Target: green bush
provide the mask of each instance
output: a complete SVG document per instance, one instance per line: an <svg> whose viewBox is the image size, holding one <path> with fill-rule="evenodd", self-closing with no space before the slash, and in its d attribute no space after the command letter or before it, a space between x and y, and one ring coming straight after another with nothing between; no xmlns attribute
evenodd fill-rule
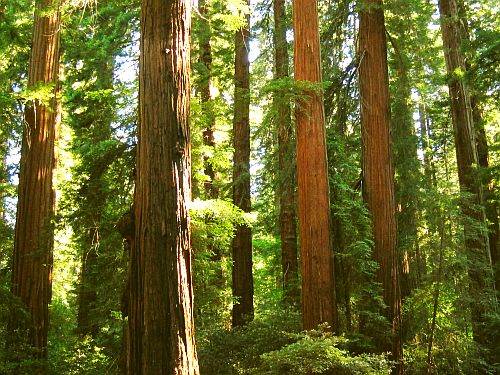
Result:
<svg viewBox="0 0 500 375"><path fill-rule="evenodd" d="M291 374L334 374L338 375L365 374L390 374L391 365L384 355L369 355L351 356L347 350L338 347L346 345L348 340L340 336L335 336L320 327L320 329L301 333L296 335L297 341L272 352L265 353L261 356L262 362L258 368L252 370L252 374Z"/></svg>
<svg viewBox="0 0 500 375"><path fill-rule="evenodd" d="M251 322L248 326L231 330L220 330L198 341L200 368L200 372L204 375L223 375L246 374L258 375L285 374L336 374L340 375L363 374L390 374L391 364L384 355L367 355L353 356L345 348L348 342L346 338L337 336L325 331L324 327L309 332L299 332L300 322L299 315L294 312L286 312L281 314L270 315Z"/></svg>

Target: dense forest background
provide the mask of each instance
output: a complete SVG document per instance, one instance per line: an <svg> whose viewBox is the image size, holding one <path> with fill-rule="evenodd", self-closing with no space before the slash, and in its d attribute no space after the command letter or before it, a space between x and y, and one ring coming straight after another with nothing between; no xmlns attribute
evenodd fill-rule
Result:
<svg viewBox="0 0 500 375"><path fill-rule="evenodd" d="M500 370L499 250L500 108L500 8L496 0L335 0L252 0L206 0L190 1L126 0L0 0L0 374L312 374L497 374ZM163 242L147 236L156 230ZM152 363L167 363L158 371Z"/></svg>

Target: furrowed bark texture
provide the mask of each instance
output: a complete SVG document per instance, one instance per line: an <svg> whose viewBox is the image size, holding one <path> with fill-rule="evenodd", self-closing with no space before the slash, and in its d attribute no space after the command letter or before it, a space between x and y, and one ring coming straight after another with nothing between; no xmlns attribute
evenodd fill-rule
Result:
<svg viewBox="0 0 500 375"><path fill-rule="evenodd" d="M235 33L235 85L233 131L234 152L233 167L233 203L245 212L251 212L250 181L250 131L249 114L250 104L249 75L249 60L248 56L249 46L249 28L250 16L246 15L247 24ZM241 326L253 319L254 312L253 301L252 252L252 238L251 229L244 225L238 225L232 245L233 266L232 275L232 291L234 300L232 314L232 326Z"/></svg>
<svg viewBox="0 0 500 375"><path fill-rule="evenodd" d="M34 349L36 357L43 358L47 357L47 334L49 322L48 307L51 297L51 289L53 250L53 233L51 222L55 208L55 192L53 188L53 174L56 164L55 145L60 119L60 108L56 97L57 91L59 64L60 16L57 1L44 0L36 1L32 48L28 78L28 87L32 88L39 84L50 84L55 86L52 91L53 97L46 103L36 100L25 107L25 125L22 142L16 227L15 234L12 281L12 293L18 296L27 307L31 320L28 324L23 323L18 315L11 320L11 329L18 331ZM48 7L55 8L46 14Z"/></svg>
<svg viewBox="0 0 500 375"><path fill-rule="evenodd" d="M471 201L461 205L462 211L465 216L475 220L485 226L485 215L481 204L483 203L481 182L473 170L478 166L477 141L474 127L470 96L465 80L460 76L460 72L465 73L466 69L464 57L461 48L463 40L460 28L458 8L455 0L439 0L439 6L444 52L447 67L449 92L451 103L451 110L454 133L459 182L461 192L472 194ZM493 290L493 284L491 272L491 259L486 230L475 228L467 220L464 224L466 254L468 263L469 289L471 302L472 326L475 341L481 344L488 344L488 333L485 326L486 314L489 307L483 298L488 290Z"/></svg>
<svg viewBox="0 0 500 375"><path fill-rule="evenodd" d="M275 96L274 103L277 113L277 118L279 157L279 167L280 173L278 190L280 206L280 231L281 241L283 286L286 300L297 303L299 298L298 279L297 240L295 201L295 186L296 172L295 163L291 162L294 155L293 151L292 136L291 111L290 106L283 94L277 92ZM285 5L285 0L273 0L275 25L274 32L275 58L275 79L281 79L289 76L288 46L286 38L287 27Z"/></svg>
<svg viewBox="0 0 500 375"><path fill-rule="evenodd" d="M128 314L128 329L127 374L199 374L194 336L191 272L191 244L188 207L191 192L190 179L190 144L189 121L190 81L190 38L191 2L187 0L142 0L141 5L141 40L139 70L139 92L140 122L138 134L138 147L136 189L134 205L135 211L135 238L132 244L129 275L130 291Z"/></svg>
<svg viewBox="0 0 500 375"><path fill-rule="evenodd" d="M298 101L296 113L297 141L298 204L301 252L303 324L305 330L316 328L318 324L328 322L332 327L337 323L333 266L333 255L330 228L331 223L328 180L323 97L320 90L312 90L304 93L307 97ZM293 5L293 21L295 37L294 55L295 71L295 80L321 83L321 65L317 6L316 0L294 0Z"/></svg>
<svg viewBox="0 0 500 375"><path fill-rule="evenodd" d="M399 363L402 359L401 319L401 300L399 282L399 261L397 245L397 228L395 212L394 181L394 171L391 158L390 110L387 63L387 49L382 2L378 0L365 0L362 5L360 13L359 43L361 63L359 71L361 106L363 180L363 195L371 215L374 241L373 257L378 263L377 280L382 284L384 301L387 307L383 313L392 326L393 336L392 347L385 347L385 343L380 343L378 349L384 351L391 350L393 360Z"/></svg>

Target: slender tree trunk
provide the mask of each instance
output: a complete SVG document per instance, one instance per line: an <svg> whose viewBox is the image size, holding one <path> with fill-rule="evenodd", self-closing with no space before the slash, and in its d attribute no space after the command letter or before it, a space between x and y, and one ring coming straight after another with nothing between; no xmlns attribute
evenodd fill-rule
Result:
<svg viewBox="0 0 500 375"><path fill-rule="evenodd" d="M49 322L48 307L51 297L51 288L53 252L53 231L51 222L55 208L55 192L53 188L53 174L56 164L55 145L60 118L60 111L57 94L59 62L60 18L58 1L42 0L36 2L32 48L28 78L28 87L33 88L40 84L54 85L52 98L46 102L36 100L25 107L25 126L22 143L17 214L14 249L12 281L12 292L22 300L30 315L29 325L24 325L19 315L12 317L10 328L23 336L34 349L36 357L43 358L47 357L47 335Z"/></svg>
<svg viewBox="0 0 500 375"><path fill-rule="evenodd" d="M387 62L387 49L382 0L364 0L360 11L359 50L361 60L359 71L361 107L363 178L363 195L372 217L374 244L373 258L380 265L376 275L383 288L383 298L387 307L383 313L393 328L392 348L381 342L378 349L384 351L391 350L393 359L398 365L393 373L398 373L402 370L401 299L399 283L399 260L397 246L397 235L396 212L394 192L394 174L391 155L390 122L390 107Z"/></svg>
<svg viewBox="0 0 500 375"><path fill-rule="evenodd" d="M250 181L250 130L249 113L250 107L249 56L249 28L250 16L246 15L246 25L238 30L235 35L235 85L233 131L234 152L233 167L233 203L245 212L251 212ZM232 326L241 326L252 320L254 315L253 298L252 253L252 235L250 227L238 224L232 246L233 263L232 282L233 303L232 320Z"/></svg>
<svg viewBox="0 0 500 375"><path fill-rule="evenodd" d="M0 199L0 225L2 225L5 220L5 194L4 187L8 180L7 161L8 147L6 135L4 139L4 134L0 133L1 138L0 139Z"/></svg>
<svg viewBox="0 0 500 375"><path fill-rule="evenodd" d="M203 141L204 145L214 149L215 145L214 133L216 120L213 108L213 99L212 94L213 86L212 65L211 30L210 23L208 19L208 11L209 1L205 0L198 0L198 9L201 15L200 20L202 27L200 31L200 61L203 65L204 69L199 89L201 96L202 107L207 117L207 124L203 132ZM210 199L215 199L219 197L219 192L215 183L216 175L212 162L208 156L204 156L204 172L208 179L204 184L206 196Z"/></svg>
<svg viewBox="0 0 500 375"><path fill-rule="evenodd" d="M500 284L500 271L498 267L500 255L499 248L500 233L499 212L498 203L495 197L495 192L496 186L490 169L489 160L489 150L484 123L478 101L477 97L471 96L471 102L474 124L477 131L477 144L478 160L479 166L484 170L484 176L482 182L482 188L486 218L488 225L488 239L491 262L494 272L494 276L495 288L498 288Z"/></svg>
<svg viewBox="0 0 500 375"><path fill-rule="evenodd" d="M442 279L442 268L444 247L445 233L445 225L444 221L445 219L443 216L439 231L440 237L440 242L438 258L437 272L434 280L435 286L433 304L433 310L430 330L429 334L427 356L427 374L433 374L435 370L433 362L433 357L432 353L435 330L437 318L437 313L439 300L440 290L440 286Z"/></svg>
<svg viewBox="0 0 500 375"><path fill-rule="evenodd" d="M407 34L403 31L397 31L396 68L396 78L392 111L391 126L394 143L394 165L397 178L395 182L395 196L397 208L397 220L399 252L402 260L401 287L402 298L409 296L412 290L417 287L418 271L416 266L417 262L418 235L417 208L419 201L418 191L420 183L420 165L417 155L417 139L414 132L411 103L411 89L408 74L405 39Z"/></svg>
<svg viewBox="0 0 500 375"><path fill-rule="evenodd" d="M458 170L458 174L461 192L472 194L471 201L462 203L462 211L465 216L476 221L485 227L478 230L477 226L470 225L468 219L464 225L466 254L468 262L469 289L471 301L472 325L475 342L486 345L488 333L485 328L486 314L489 307L485 300L485 293L491 293L493 286L491 274L491 262L484 211L481 205L483 204L481 183L473 169L478 166L478 156L476 146L477 139L474 126L470 97L466 83L459 73L465 73L466 69L464 57L461 51L462 40L457 5L455 0L439 0L439 6L444 52L449 78L448 82Z"/></svg>
<svg viewBox="0 0 500 375"><path fill-rule="evenodd" d="M109 197L107 193L108 187L105 175L108 166L103 159L89 160L88 155L83 154L89 177L80 188L79 192L82 202L81 209L78 213L81 223L75 223L74 232L80 231L80 236L77 241L82 251L82 261L78 292L77 330L81 336L90 335L95 338L99 330L99 315L98 289L103 279L113 271L106 269L108 274L102 274L99 270L100 263L98 255L100 238L102 230L102 218ZM113 116L113 101L94 100L88 99L89 112L84 115L80 123L77 118L73 129L76 137L87 138L92 146L98 147L104 142L112 138L111 123ZM114 66L113 59L106 57L104 61L97 62L93 69L89 71L89 76L96 76L95 90L113 90L113 74ZM84 228L82 233L82 223Z"/></svg>
<svg viewBox="0 0 500 375"><path fill-rule="evenodd" d="M127 374L199 374L194 335L193 310L193 297L191 277L191 242L188 206L191 196L191 160L189 120L190 80L190 48L191 2L187 0L142 0L141 5L141 36L139 70L139 96L140 118L138 136L137 175L134 205L135 213L135 231L130 260L129 283Z"/></svg>
<svg viewBox="0 0 500 375"><path fill-rule="evenodd" d="M299 100L296 111L297 143L298 202L301 251L302 291L303 325L305 330L316 328L318 324L328 322L335 331L337 322L332 244L331 239L331 218L326 147L324 107L322 93L320 89L303 92L308 98ZM321 63L317 4L317 0L294 0L293 5L293 21L295 37L294 55L295 71L295 78L297 82L321 83Z"/></svg>
<svg viewBox="0 0 500 375"><path fill-rule="evenodd" d="M429 186L433 185L432 173L431 158L430 148L429 141L429 130L427 124L427 117L426 110L423 97L421 98L418 106L420 129L421 147L423 152L424 174L425 181L428 187Z"/></svg>
<svg viewBox="0 0 500 375"><path fill-rule="evenodd" d="M95 274L95 270L94 269L98 259L95 244L92 244L91 239L89 240L90 247L85 251L82 257L82 262L79 282L78 293L77 331L81 336L90 335L95 338L99 329L95 315L95 311L97 307L97 296ZM96 230L94 229L89 230L89 237L95 234Z"/></svg>
<svg viewBox="0 0 500 375"><path fill-rule="evenodd" d="M295 164L291 162L293 155L291 112L290 106L283 94L275 93L275 105L277 113L278 142L279 152L279 167L280 171L279 182L280 222L280 229L282 256L282 264L283 286L286 300L293 303L299 301L297 246L295 200L295 179L296 175ZM289 76L288 44L286 38L287 26L285 4L285 0L274 0L274 21L275 25L274 32L275 58L275 79L282 79Z"/></svg>

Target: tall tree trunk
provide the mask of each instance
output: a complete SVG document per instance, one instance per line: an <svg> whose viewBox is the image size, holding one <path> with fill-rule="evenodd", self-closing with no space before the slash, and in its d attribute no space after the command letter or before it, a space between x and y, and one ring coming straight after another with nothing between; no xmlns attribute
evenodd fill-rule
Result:
<svg viewBox="0 0 500 375"><path fill-rule="evenodd" d="M399 252L402 260L401 287L402 298L409 296L412 290L417 287L418 273L417 259L418 239L417 229L418 225L417 218L417 207L419 203L418 191L420 183L420 165L417 154L417 139L414 132L414 126L411 103L411 88L408 75L408 61L405 41L407 37L405 31L398 30L395 35L398 39L392 43L397 43L395 60L396 70L394 97L392 104L391 128L393 132L394 156L394 168L398 177L395 181L395 195L397 210L397 220Z"/></svg>
<svg viewBox="0 0 500 375"><path fill-rule="evenodd" d="M498 268L498 263L500 254L498 246L500 239L499 208L498 202L495 198L495 192L496 186L489 165L489 150L482 110L481 93L476 89L475 85L477 78L477 73L475 69L471 68L471 64L466 58L465 63L469 76L470 96L472 115L476 137L476 144L478 156L478 162L483 171L481 180L485 213L488 225L488 238L490 255L494 273L494 277L495 287L498 288L500 281L500 271ZM470 34L470 29L468 24L465 6L464 2L459 0L458 6L458 10L460 22L460 28L464 40L469 43L471 39ZM472 59L474 55L468 57Z"/></svg>
<svg viewBox="0 0 500 375"><path fill-rule="evenodd" d="M298 205L301 250L303 326L305 330L316 328L318 324L328 322L335 330L337 323L332 244L331 239L331 219L326 148L324 106L322 93L319 89L305 91L307 98L299 100L296 111L297 143ZM294 55L295 71L295 79L298 83L305 82L321 83L321 63L317 5L317 0L294 0L293 5L293 21L295 37Z"/></svg>
<svg viewBox="0 0 500 375"><path fill-rule="evenodd" d="M464 56L461 50L463 40L460 28L458 8L455 0L439 0L439 7L445 59L449 78L448 82L458 170L458 174L461 192L472 194L471 201L462 203L462 212L467 218L472 219L484 227L478 230L477 225L471 225L468 219L464 224L466 254L468 262L469 290L471 301L472 326L475 341L480 344L487 344L488 336L485 326L486 316L489 305L485 300L485 293L492 293L493 285L491 274L491 260L486 229L485 214L481 206L483 202L481 183L474 170L478 163L478 156L476 146L476 135L473 120L470 97L466 83L461 74L466 72Z"/></svg>
<svg viewBox="0 0 500 375"><path fill-rule="evenodd" d="M392 348L381 342L378 349L384 351L391 350L393 359L398 365L394 373L399 373L402 367L401 300L399 281L399 260L397 246L397 228L395 212L394 177L391 154L390 123L390 107L387 62L387 49L382 0L366 0L361 4L360 15L359 44L361 61L359 71L361 106L363 183L363 194L372 218L374 245L373 258L379 265L376 277L383 287L383 298L387 307L383 313L393 328Z"/></svg>
<svg viewBox="0 0 500 375"><path fill-rule="evenodd" d="M109 165L100 157L89 160L88 154L83 153L82 156L89 175L88 180L81 186L79 193L82 201L81 208L78 213L81 223L75 223L74 233L80 232L80 236L77 241L82 251L82 263L79 282L78 295L77 330L80 335L89 335L96 337L99 329L98 298L97 291L101 282L108 275L99 273L99 258L98 254L103 215L109 197L107 193L108 187L105 175ZM98 147L108 140L112 138L111 122L113 118L113 101L104 101L100 97L98 100L88 99L87 104L89 111L83 115L80 122L76 122L73 129L75 136L81 140L87 139L89 145ZM114 65L113 58L106 57L103 61L92 61L87 64L95 63L94 68L89 70L89 78L97 77L94 90L113 90L113 75Z"/></svg>
<svg viewBox="0 0 500 375"><path fill-rule="evenodd" d="M139 72L139 96L140 118L138 136L137 175L134 205L135 213L135 231L130 260L129 283L127 374L199 374L194 335L193 310L193 297L191 277L191 241L188 206L191 196L191 160L189 118L190 84L190 48L191 2L187 0L141 0L141 34Z"/></svg>
<svg viewBox="0 0 500 375"><path fill-rule="evenodd" d="M36 100L25 107L25 126L22 143L18 195L17 217L15 232L12 283L12 292L21 299L26 306L30 315L30 321L28 325L23 324L19 315L11 318L11 329L18 330L35 350L36 357L45 358L47 354L47 335L49 322L48 307L51 297L51 288L53 252L53 231L51 222L55 208L55 192L53 188L53 174L56 164L55 145L60 118L60 110L57 95L59 60L60 16L58 0L41 0L36 2L32 48L28 78L28 88L35 88L38 84L53 85L51 92L53 97L46 101Z"/></svg>
<svg viewBox="0 0 500 375"><path fill-rule="evenodd" d="M429 335L428 341L427 358L427 374L433 374L435 371L433 360L433 343L435 332L440 291L440 285L442 281L442 271L443 259L445 235L445 217L443 216L441 220L439 232L440 238L440 243L438 257L438 262L436 274L434 278L435 288L434 292L433 305L433 310Z"/></svg>
<svg viewBox="0 0 500 375"><path fill-rule="evenodd" d="M250 16L246 14L246 25L240 28L235 35L235 85L233 131L234 152L233 167L233 203L245 212L251 212L250 181L250 131L249 112L250 108L249 45L249 28ZM252 320L254 315L253 298L252 253L252 237L251 228L245 225L238 225L232 245L233 266L232 277L233 308L232 313L232 326L241 326Z"/></svg>
<svg viewBox="0 0 500 375"><path fill-rule="evenodd" d="M296 175L295 164L291 162L293 155L291 112L290 105L282 93L276 93L274 103L277 114L278 142L279 152L279 168L280 172L279 181L280 229L282 256L282 264L283 286L286 300L293 303L299 301L297 246L295 201L295 179ZM289 76L288 44L286 38L287 26L285 4L285 0L274 0L274 18L275 74L275 79L282 79Z"/></svg>
<svg viewBox="0 0 500 375"><path fill-rule="evenodd" d="M474 125L477 132L477 142L478 162L484 173L482 181L482 189L485 212L488 228L488 239L491 262L493 269L495 288L498 288L500 284L500 269L498 269L500 254L499 248L500 234L499 211L498 203L495 197L495 192L496 186L490 169L489 160L489 149L482 115L478 98L474 94L471 98L472 113Z"/></svg>
<svg viewBox="0 0 500 375"><path fill-rule="evenodd" d="M200 31L200 61L203 65L204 69L199 89L201 96L202 107L207 117L207 124L203 132L203 141L204 145L214 149L215 145L214 133L216 120L213 108L213 99L212 94L213 86L212 65L211 30L210 23L208 19L208 11L209 1L205 0L198 0L198 9L201 15L200 20L202 27ZM219 192L215 183L216 175L212 162L208 156L204 156L204 172L208 179L204 184L205 191L207 198L212 199L218 198Z"/></svg>

